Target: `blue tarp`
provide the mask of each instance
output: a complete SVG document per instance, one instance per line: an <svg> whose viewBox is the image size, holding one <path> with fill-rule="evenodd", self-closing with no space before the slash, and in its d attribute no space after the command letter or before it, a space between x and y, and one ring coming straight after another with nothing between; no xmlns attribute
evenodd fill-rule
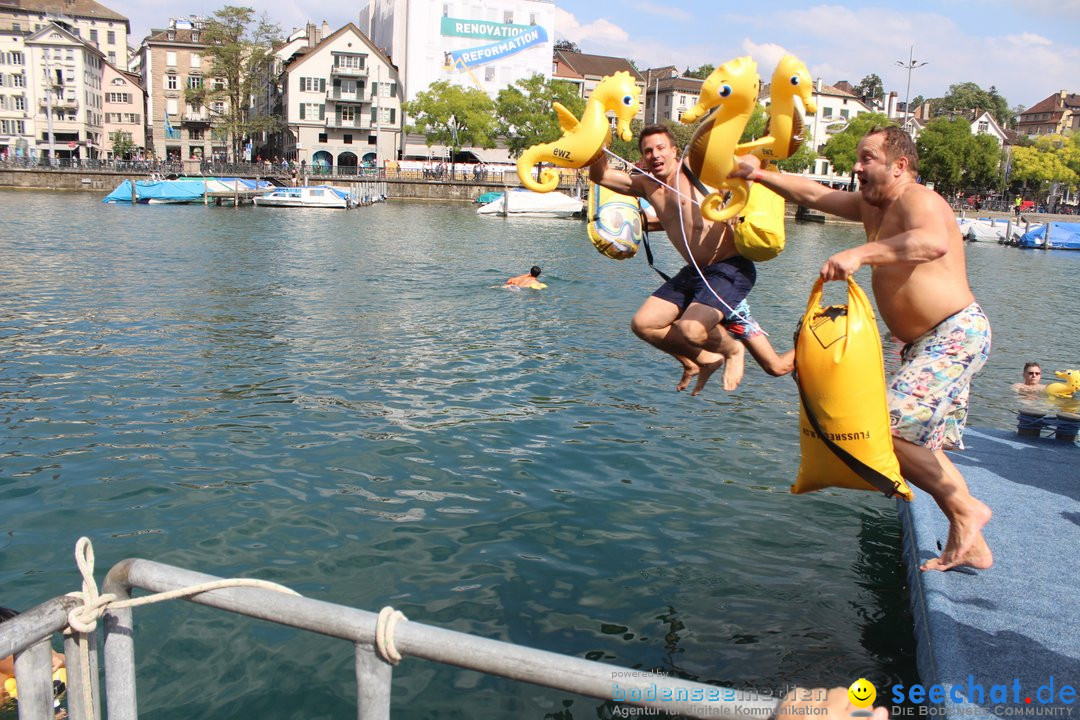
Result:
<svg viewBox="0 0 1080 720"><path fill-rule="evenodd" d="M192 178L184 177L176 180L136 180L136 202L146 203L152 200L163 202L197 202L202 200L205 189L214 192L227 192L237 188L244 190L249 190L270 187L270 182L237 178L198 177ZM104 199L104 203L131 203L131 181L125 180Z"/></svg>
<svg viewBox="0 0 1080 720"><path fill-rule="evenodd" d="M1038 248L1080 250L1080 223L1051 222L1044 225L1023 235L1018 242L1018 247L1029 248ZM1049 239L1045 238L1049 230Z"/></svg>

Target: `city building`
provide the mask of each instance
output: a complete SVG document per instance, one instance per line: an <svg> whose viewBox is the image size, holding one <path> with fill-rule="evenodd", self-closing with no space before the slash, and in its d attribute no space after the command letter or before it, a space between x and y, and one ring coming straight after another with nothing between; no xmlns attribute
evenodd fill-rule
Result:
<svg viewBox="0 0 1080 720"><path fill-rule="evenodd" d="M176 161L200 161L204 159L224 159L228 157L228 141L226 135L213 126L213 118L226 110L224 101L215 101L211 108L193 106L185 100L185 90L199 88L206 82L214 82L209 61L204 56L206 45L202 37L203 20L196 17L183 19L171 19L168 28L151 30L140 46L141 81L146 93L146 145L158 159Z"/></svg>
<svg viewBox="0 0 1080 720"><path fill-rule="evenodd" d="M127 68L128 54L127 44L131 26L127 18L92 0L9 0L0 4L0 33L7 30L29 34L39 31L51 22L55 21L75 35L98 49L109 62Z"/></svg>
<svg viewBox="0 0 1080 720"><path fill-rule="evenodd" d="M407 0L371 0L360 15L360 28L398 69L402 100L412 100L438 80L478 88L494 98L501 89L535 74L551 79L555 6L553 0L446 0L442 2ZM439 147L429 148L422 136L412 135L403 138L401 156L407 158L443 157L448 149ZM505 150L476 150L472 153L487 160L506 159Z"/></svg>
<svg viewBox="0 0 1080 720"><path fill-rule="evenodd" d="M114 144L117 138L116 133L121 133L132 153L137 154L145 149L146 141L144 120L145 92L137 75L123 70L106 61L103 68L102 81L104 100L103 104L104 122L103 142L104 158L109 159L125 159L122 153L117 153L114 149Z"/></svg>
<svg viewBox="0 0 1080 720"><path fill-rule="evenodd" d="M854 93L826 84L820 78L815 81L815 89L812 96L817 112L807 117L807 141L817 154L828 141L830 135L843 130L847 125L848 121L861 114L873 111ZM808 175L814 179L835 184L840 181L849 182L849 178L836 174L827 158L818 156Z"/></svg>
<svg viewBox="0 0 1080 720"><path fill-rule="evenodd" d="M622 71L628 72L641 90L641 105L635 119L645 120L645 79L627 59L614 57L589 54L564 50L558 50L553 53L552 65L554 78L575 81L578 77L582 96L587 98L603 77Z"/></svg>
<svg viewBox="0 0 1080 720"><path fill-rule="evenodd" d="M1047 134L1062 134L1067 131L1080 131L1080 95L1062 90L1028 108L1018 116L1016 130L1021 136L1034 137Z"/></svg>
<svg viewBox="0 0 1080 720"><path fill-rule="evenodd" d="M643 113L645 121L651 124L659 123L665 120L676 122L683 113L698 102L703 80L696 78L682 76L674 65L646 70L643 74L645 85L645 92L643 96Z"/></svg>
<svg viewBox="0 0 1080 720"><path fill-rule="evenodd" d="M334 167L340 172L349 168L384 166L385 160L397 160L402 136L401 86L397 70L386 56L354 24L350 23L327 37L310 25L304 34L291 36L285 47L278 51L280 57L287 53L281 77L281 105L285 127L283 149L285 158L299 162L313 169Z"/></svg>
<svg viewBox="0 0 1080 720"><path fill-rule="evenodd" d="M64 160L101 158L103 149L104 101L102 91L102 77L105 58L101 52L64 27L50 22L26 38L27 78L29 110L34 122L35 148L31 148L31 155L43 156Z"/></svg>
<svg viewBox="0 0 1080 720"><path fill-rule="evenodd" d="M13 28L8 20L0 18L0 88L0 158L31 158L31 149L36 149L34 118L32 112L32 99L28 86L28 60L25 39L30 33L18 27Z"/></svg>

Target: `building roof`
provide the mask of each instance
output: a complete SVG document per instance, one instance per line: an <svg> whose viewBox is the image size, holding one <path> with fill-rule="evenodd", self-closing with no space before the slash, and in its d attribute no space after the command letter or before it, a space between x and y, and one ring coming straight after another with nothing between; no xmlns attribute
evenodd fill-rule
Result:
<svg viewBox="0 0 1080 720"><path fill-rule="evenodd" d="M20 10L27 13L41 13L64 16L119 21L129 26L128 18L102 5L94 0L0 0L0 7L10 10Z"/></svg>
<svg viewBox="0 0 1080 720"><path fill-rule="evenodd" d="M159 44L172 43L188 45L205 46L205 42L193 40L194 33L202 33L202 30L195 28L184 28L180 29L172 28L164 29L151 29L149 34L143 42Z"/></svg>
<svg viewBox="0 0 1080 720"><path fill-rule="evenodd" d="M1048 97L1025 110L1020 116L1036 113L1042 113L1060 111L1067 108L1073 110L1080 110L1080 94L1074 93L1067 93L1063 90Z"/></svg>
<svg viewBox="0 0 1080 720"><path fill-rule="evenodd" d="M598 77L609 76L620 71L627 71L636 80L644 82L644 78L641 75L627 59L607 56L594 55L563 50L559 50L554 52L556 57L577 72L586 77Z"/></svg>
<svg viewBox="0 0 1080 720"><path fill-rule="evenodd" d="M654 87L658 87L661 91L676 91L699 94L704 81L696 78L680 77L674 77L672 78L661 78L655 83Z"/></svg>
<svg viewBox="0 0 1080 720"><path fill-rule="evenodd" d="M367 50L375 55L388 65L397 69L386 55L353 23L349 22L337 31L325 37L305 52L298 51L291 60L286 63L285 70L290 73L300 64L315 54L318 49L330 43L345 33L350 31L361 39L367 45Z"/></svg>

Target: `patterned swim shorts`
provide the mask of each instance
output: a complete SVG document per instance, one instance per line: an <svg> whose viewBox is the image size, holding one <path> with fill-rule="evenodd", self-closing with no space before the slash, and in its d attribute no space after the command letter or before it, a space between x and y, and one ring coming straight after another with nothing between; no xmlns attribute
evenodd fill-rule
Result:
<svg viewBox="0 0 1080 720"><path fill-rule="evenodd" d="M761 327L751 315L747 301L743 299L733 310L731 314L722 323L723 327L728 331L735 340L744 341L765 333Z"/></svg>
<svg viewBox="0 0 1080 720"><path fill-rule="evenodd" d="M901 365L890 383L888 396L891 430L894 435L933 451L940 449L947 438L959 448L963 447L961 439L966 420L971 379L986 363L991 348L991 331L989 321L977 303L972 304L946 319L904 348L901 354Z"/></svg>

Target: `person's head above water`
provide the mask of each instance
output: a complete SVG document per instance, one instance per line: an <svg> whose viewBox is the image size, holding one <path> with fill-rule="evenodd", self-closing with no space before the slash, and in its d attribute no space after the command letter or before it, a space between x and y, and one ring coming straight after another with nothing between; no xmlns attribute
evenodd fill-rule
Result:
<svg viewBox="0 0 1080 720"><path fill-rule="evenodd" d="M540 266L535 265L530 268L530 274L534 277L538 277L542 272Z"/></svg>
<svg viewBox="0 0 1080 720"><path fill-rule="evenodd" d="M1029 362L1024 364L1023 373L1023 380L1025 385L1037 385L1040 383L1042 374L1041 367L1037 362Z"/></svg>

